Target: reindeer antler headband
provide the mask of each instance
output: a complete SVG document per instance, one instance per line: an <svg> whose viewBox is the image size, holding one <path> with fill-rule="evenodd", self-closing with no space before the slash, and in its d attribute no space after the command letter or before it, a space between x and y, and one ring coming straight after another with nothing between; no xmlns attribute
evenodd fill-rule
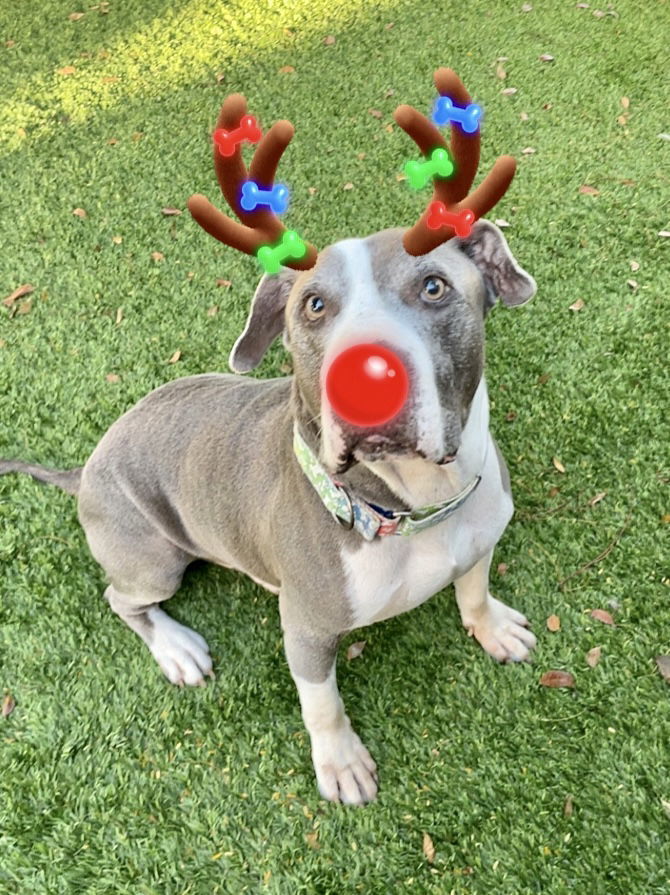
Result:
<svg viewBox="0 0 670 895"><path fill-rule="evenodd" d="M222 192L241 223L237 223L213 206L206 197L196 193L189 199L188 207L195 220L216 239L243 252L256 255L267 273L278 273L282 265L303 271L313 267L317 258L317 248L302 241L295 231L286 229L277 216L288 208L288 189L273 181L281 156L295 133L290 121L279 120L263 136L253 116L247 114L246 98L240 94L231 94L223 103L214 133L214 165ZM441 125L451 123L451 137L449 145L430 120L408 104L398 106L394 114L395 121L415 142L426 158L421 162L407 162L405 169L410 185L417 189L433 182L433 196L422 216L403 236L404 249L411 255L423 255L454 236L467 236L475 220L487 213L504 195L515 173L516 161L510 156L500 156L479 187L468 195L478 167L480 155L479 121L482 113L480 107L472 103L468 92L453 70L441 67L433 75L439 96L433 111L433 120ZM248 171L242 159L241 145L245 140L258 144Z"/></svg>

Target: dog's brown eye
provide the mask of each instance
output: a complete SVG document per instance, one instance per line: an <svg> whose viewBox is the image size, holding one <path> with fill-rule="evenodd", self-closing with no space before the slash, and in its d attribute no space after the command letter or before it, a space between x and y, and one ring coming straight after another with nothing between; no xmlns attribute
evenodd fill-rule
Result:
<svg viewBox="0 0 670 895"><path fill-rule="evenodd" d="M306 314L311 319L317 319L322 316L325 310L325 304L322 298L318 295L312 295L308 297L305 306Z"/></svg>
<svg viewBox="0 0 670 895"><path fill-rule="evenodd" d="M431 276L424 280L421 296L429 301L434 302L442 298L447 289L447 284L441 277Z"/></svg>

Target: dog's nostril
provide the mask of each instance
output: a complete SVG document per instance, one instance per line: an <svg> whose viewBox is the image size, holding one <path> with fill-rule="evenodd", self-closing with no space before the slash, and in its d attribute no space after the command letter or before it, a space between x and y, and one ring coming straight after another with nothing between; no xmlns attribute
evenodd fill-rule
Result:
<svg viewBox="0 0 670 895"><path fill-rule="evenodd" d="M335 357L327 372L325 384L328 400L337 414L351 424L368 427L380 425L387 422L397 415L406 402L409 390L409 381L406 368L398 356L390 349L374 343L361 343L348 348Z"/></svg>

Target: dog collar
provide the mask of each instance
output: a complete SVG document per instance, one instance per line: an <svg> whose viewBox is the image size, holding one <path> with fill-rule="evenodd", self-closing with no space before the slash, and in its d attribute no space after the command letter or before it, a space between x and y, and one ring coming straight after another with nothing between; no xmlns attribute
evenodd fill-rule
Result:
<svg viewBox="0 0 670 895"><path fill-rule="evenodd" d="M294 422L293 449L300 466L326 507L340 525L349 530L355 528L366 540L371 541L377 536L394 535L409 536L438 524L459 509L480 483L482 476L476 475L467 486L452 498L410 511L388 510L352 495L346 485L331 477L321 465L298 431L298 424Z"/></svg>

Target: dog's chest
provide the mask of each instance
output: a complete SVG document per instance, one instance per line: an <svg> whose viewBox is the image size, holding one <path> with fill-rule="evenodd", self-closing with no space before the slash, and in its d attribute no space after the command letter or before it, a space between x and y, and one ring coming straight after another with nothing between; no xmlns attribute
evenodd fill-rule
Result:
<svg viewBox="0 0 670 895"><path fill-rule="evenodd" d="M365 545L355 552L343 552L342 557L346 583L346 597L351 609L354 628L392 617L416 607L461 575L477 561L481 548L480 541L446 522L411 537L387 536Z"/></svg>

